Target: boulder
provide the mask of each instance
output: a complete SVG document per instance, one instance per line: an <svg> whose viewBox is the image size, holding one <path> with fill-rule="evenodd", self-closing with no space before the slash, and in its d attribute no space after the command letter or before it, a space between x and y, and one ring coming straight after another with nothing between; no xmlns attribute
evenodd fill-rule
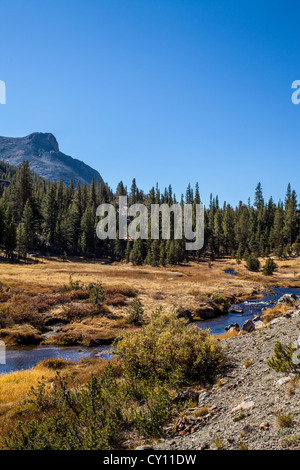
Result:
<svg viewBox="0 0 300 470"><path fill-rule="evenodd" d="M253 321L252 320L248 320L243 324L242 329L242 330L248 333L250 333L255 330L255 325Z"/></svg>
<svg viewBox="0 0 300 470"><path fill-rule="evenodd" d="M233 308L230 309L230 312L233 313L240 314L245 312L241 309L233 307Z"/></svg>
<svg viewBox="0 0 300 470"><path fill-rule="evenodd" d="M254 406L254 402L252 401L245 401L235 407L231 410L231 413L234 413L240 411L250 411L252 410Z"/></svg>
<svg viewBox="0 0 300 470"><path fill-rule="evenodd" d="M296 295L294 294L285 294L278 300L278 304L281 304L294 305L297 299Z"/></svg>
<svg viewBox="0 0 300 470"><path fill-rule="evenodd" d="M210 394L204 391L200 393L198 399L198 406L202 406L204 401L208 399L210 395Z"/></svg>
<svg viewBox="0 0 300 470"><path fill-rule="evenodd" d="M258 315L253 318L252 319L253 322L256 322L261 321L261 315Z"/></svg>
<svg viewBox="0 0 300 470"><path fill-rule="evenodd" d="M237 323L233 323L235 324L231 324L225 327L225 331L230 331L231 329L235 329L239 330L239 324Z"/></svg>
<svg viewBox="0 0 300 470"><path fill-rule="evenodd" d="M258 321L256 322L255 323L255 329L260 329L265 327L266 326L262 321Z"/></svg>

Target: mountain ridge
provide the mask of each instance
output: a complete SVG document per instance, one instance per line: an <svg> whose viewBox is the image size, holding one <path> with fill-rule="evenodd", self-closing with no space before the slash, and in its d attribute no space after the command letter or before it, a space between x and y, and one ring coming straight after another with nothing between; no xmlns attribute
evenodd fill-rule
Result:
<svg viewBox="0 0 300 470"><path fill-rule="evenodd" d="M80 160L72 157L61 152L57 141L55 137L52 133L46 133L36 132L23 137L8 137L0 136L0 159L12 165L17 166L21 164L24 160L28 160L30 168L33 172L44 178L53 181L57 181L61 178L65 184L69 184L71 177L75 184L78 182L82 184L90 184L93 178L95 180L99 179L103 180L99 172Z"/></svg>

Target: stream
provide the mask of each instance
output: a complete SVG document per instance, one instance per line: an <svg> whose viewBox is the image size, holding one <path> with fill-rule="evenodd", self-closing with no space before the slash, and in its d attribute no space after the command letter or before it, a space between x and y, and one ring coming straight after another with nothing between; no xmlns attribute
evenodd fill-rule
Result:
<svg viewBox="0 0 300 470"><path fill-rule="evenodd" d="M244 301L244 302L232 305L227 314L211 320L202 321L195 324L202 329L209 329L212 334L220 334L224 333L226 327L236 322L241 327L248 320L262 313L262 308L266 307L269 308L273 307L276 302L285 294L295 294L296 296L300 296L300 288L270 287L270 291L261 293L264 297L257 299ZM231 311L231 309L242 310L244 313L235 313Z"/></svg>
<svg viewBox="0 0 300 470"><path fill-rule="evenodd" d="M0 373L6 373L15 371L28 369L35 366L40 362L49 359L59 358L68 361L79 361L83 359L91 359L100 357L106 359L110 357L110 348L109 344L104 346L98 346L93 348L77 346L69 347L47 346L23 347L16 349L6 349L6 364L0 364Z"/></svg>
<svg viewBox="0 0 300 470"><path fill-rule="evenodd" d="M0 364L0 373L6 373L15 371L28 369L35 366L41 361L52 358L59 358L69 361L78 361L89 358L100 358L108 359L111 355L111 346L106 345L95 347L82 347L78 346L70 347L45 346L25 347L21 347L17 349L6 349L6 364ZM232 305L231 309L243 310L243 313L235 313L230 310L226 315L218 317L214 319L195 323L200 329L209 329L212 334L220 334L224 333L226 327L233 323L238 323L240 327L248 320L262 313L262 307L271 307L283 294L294 294L300 297L300 288L271 287L270 291L262 293L263 297L255 300L247 300L241 303ZM227 274L235 275L234 271Z"/></svg>

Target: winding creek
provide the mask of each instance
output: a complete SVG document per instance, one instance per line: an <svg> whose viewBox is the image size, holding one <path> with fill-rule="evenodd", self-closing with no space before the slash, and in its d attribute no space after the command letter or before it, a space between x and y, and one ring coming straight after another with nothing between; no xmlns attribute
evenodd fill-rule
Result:
<svg viewBox="0 0 300 470"><path fill-rule="evenodd" d="M263 297L252 300L247 300L241 303L232 305L231 308L226 315L218 317L212 320L202 321L196 324L203 329L209 328L211 333L216 334L220 334L224 333L225 327L237 322L240 328L248 320L262 313L262 308L275 306L273 304L277 302L279 298L285 294L294 294L298 296L300 295L300 288L271 287L269 292L262 292ZM231 310L242 310L244 313L235 313Z"/></svg>
<svg viewBox="0 0 300 470"><path fill-rule="evenodd" d="M0 374L19 370L28 369L35 366L41 361L52 358L59 358L70 361L79 361L83 359L101 357L107 359L111 356L111 347L107 345L92 348L90 347L81 347L77 346L71 347L43 346L30 347L14 349L7 349L6 354L6 364L0 364ZM232 305L230 310L226 315L218 317L214 319L200 322L195 324L200 328L205 329L210 329L210 333L220 334L224 333L225 327L233 323L238 323L240 327L249 319L262 313L262 307L271 307L283 294L291 294L300 295L300 288L272 287L268 292L262 293L263 297L255 300L247 300L239 304ZM231 310L242 310L244 313L235 313ZM227 274L235 275L234 271Z"/></svg>
<svg viewBox="0 0 300 470"><path fill-rule="evenodd" d="M78 361L89 358L91 359L100 357L106 359L108 359L110 355L110 346L107 345L103 346L99 346L94 348L88 347L82 347L78 346L70 347L45 346L23 347L16 349L6 349L6 364L0 364L0 373L6 373L15 371L28 369L35 366L40 362L47 359L60 358L69 361Z"/></svg>

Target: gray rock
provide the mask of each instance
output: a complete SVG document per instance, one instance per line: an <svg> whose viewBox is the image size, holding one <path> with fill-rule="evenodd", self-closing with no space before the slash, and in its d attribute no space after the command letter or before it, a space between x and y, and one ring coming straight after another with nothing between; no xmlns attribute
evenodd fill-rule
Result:
<svg viewBox="0 0 300 470"><path fill-rule="evenodd" d="M77 182L90 184L93 177L96 182L98 178L103 181L99 173L83 162L73 158L60 152L57 141L53 134L49 133L34 133L24 137L20 138L0 137L0 159L14 166L19 166L24 160L28 160L30 168L36 174L46 179L53 181L62 179L65 184L69 184L71 177L75 185Z"/></svg>
<svg viewBox="0 0 300 470"><path fill-rule="evenodd" d="M258 315L253 318L252 319L253 322L256 322L261 321L261 315Z"/></svg>
<svg viewBox="0 0 300 470"><path fill-rule="evenodd" d="M198 405L201 406L204 401L210 396L209 393L208 393L204 391L205 392L200 393L199 397L198 398Z"/></svg>
<svg viewBox="0 0 300 470"><path fill-rule="evenodd" d="M233 323L235 324L230 324L230 325L225 327L225 331L228 331L234 328L235 329L239 329L239 324L237 323Z"/></svg>
<svg viewBox="0 0 300 470"><path fill-rule="evenodd" d="M140 451L147 450L152 450L153 448L152 446L148 445L144 445L136 447L135 451L136 450Z"/></svg>
<svg viewBox="0 0 300 470"><path fill-rule="evenodd" d="M243 324L242 329L242 330L249 333L255 330L255 325L253 321L252 320L248 320Z"/></svg>
<svg viewBox="0 0 300 470"><path fill-rule="evenodd" d="M289 304L293 305L297 299L296 295L294 294L285 294L278 300L278 304Z"/></svg>

